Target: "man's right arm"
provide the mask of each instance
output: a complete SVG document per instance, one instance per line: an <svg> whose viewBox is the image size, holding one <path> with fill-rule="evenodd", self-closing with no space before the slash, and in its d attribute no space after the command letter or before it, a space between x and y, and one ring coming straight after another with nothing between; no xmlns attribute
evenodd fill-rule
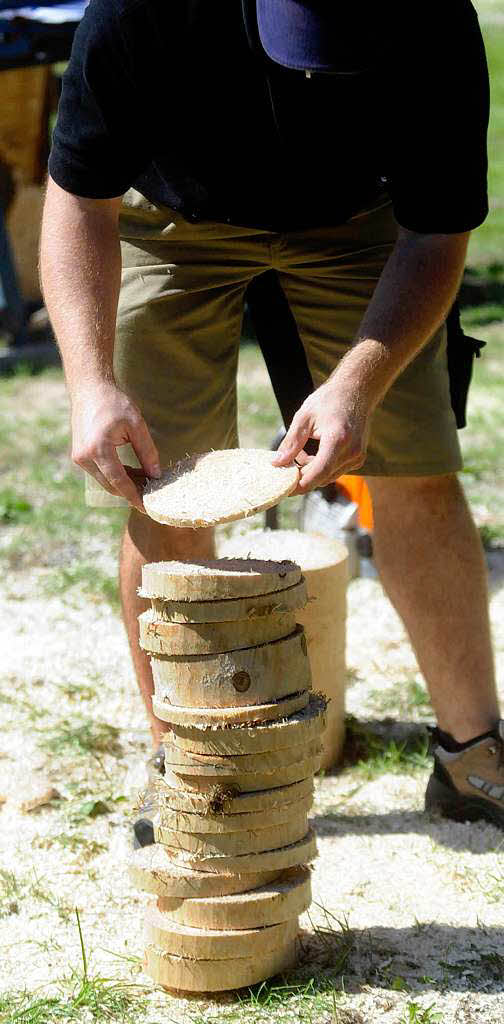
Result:
<svg viewBox="0 0 504 1024"><path fill-rule="evenodd" d="M130 442L147 476L159 476L159 456L139 409L115 382L113 366L114 341L121 268L118 223L120 199L84 199L65 191L49 178L42 225L41 244L41 278L45 301L61 352L72 406L72 459L102 484L110 493L124 497L139 510L143 509L139 491L117 457L116 447Z"/></svg>

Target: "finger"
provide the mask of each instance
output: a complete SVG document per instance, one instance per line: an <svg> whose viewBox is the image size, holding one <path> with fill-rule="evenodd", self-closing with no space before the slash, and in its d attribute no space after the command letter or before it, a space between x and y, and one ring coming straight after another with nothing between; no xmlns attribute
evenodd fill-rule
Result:
<svg viewBox="0 0 504 1024"><path fill-rule="evenodd" d="M134 424L130 426L130 441L140 463L147 477L159 478L161 474L160 462L159 455L148 428L142 417L140 417Z"/></svg>
<svg viewBox="0 0 504 1024"><path fill-rule="evenodd" d="M338 445L334 438L321 438L318 454L310 460L309 464L302 468L298 488L302 491L324 485L337 476L341 468L349 462L349 455L344 445Z"/></svg>
<svg viewBox="0 0 504 1024"><path fill-rule="evenodd" d="M114 490L113 492L124 498L132 505L140 511L144 512L141 494L139 490L131 478L127 473L123 465L118 458L115 448L110 449L102 449L95 459L96 466Z"/></svg>
<svg viewBox="0 0 504 1024"><path fill-rule="evenodd" d="M311 435L311 423L309 417L305 414L298 412L294 418L288 431L280 446L276 455L273 461L273 465L287 465L293 461L302 450L306 442Z"/></svg>
<svg viewBox="0 0 504 1024"><path fill-rule="evenodd" d="M314 480L313 469L310 465L306 472L302 471L300 480L298 486L298 492L303 493L318 487L322 487L335 482L340 475L358 470L363 464L365 460L365 456L357 457L353 455L347 455L347 457L342 457L338 462L327 468L325 472L323 470Z"/></svg>
<svg viewBox="0 0 504 1024"><path fill-rule="evenodd" d="M117 496L117 494L108 481L99 470L94 462L88 460L79 463L80 467L89 475L98 482L102 488L112 495Z"/></svg>

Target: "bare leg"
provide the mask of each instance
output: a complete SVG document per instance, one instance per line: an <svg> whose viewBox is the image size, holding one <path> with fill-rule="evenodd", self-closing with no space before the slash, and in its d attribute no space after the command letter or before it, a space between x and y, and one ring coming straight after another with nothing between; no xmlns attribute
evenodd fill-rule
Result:
<svg viewBox="0 0 504 1024"><path fill-rule="evenodd" d="M499 717L489 626L486 569L481 544L461 487L455 474L420 478L368 478L375 516L374 547L377 565L386 591L407 629L421 669L427 683L440 728L449 733L459 742L464 742L494 727Z"/></svg>
<svg viewBox="0 0 504 1024"><path fill-rule="evenodd" d="M214 558L213 533L212 529L180 529L159 524L145 516L132 511L123 536L120 567L120 587L122 610L138 684L145 706L152 736L154 750L156 750L166 729L166 725L153 714L151 703L153 688L152 676L148 656L138 645L138 615L149 606L149 602L137 596L137 589L141 583L141 569L145 562L183 559Z"/></svg>

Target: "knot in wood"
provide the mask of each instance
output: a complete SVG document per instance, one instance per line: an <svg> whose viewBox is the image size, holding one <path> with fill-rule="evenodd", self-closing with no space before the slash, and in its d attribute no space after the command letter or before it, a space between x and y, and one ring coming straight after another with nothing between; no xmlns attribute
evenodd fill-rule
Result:
<svg viewBox="0 0 504 1024"><path fill-rule="evenodd" d="M232 677L232 682L235 688L239 692L244 692L248 690L251 684L251 679L249 673L243 670L235 673Z"/></svg>

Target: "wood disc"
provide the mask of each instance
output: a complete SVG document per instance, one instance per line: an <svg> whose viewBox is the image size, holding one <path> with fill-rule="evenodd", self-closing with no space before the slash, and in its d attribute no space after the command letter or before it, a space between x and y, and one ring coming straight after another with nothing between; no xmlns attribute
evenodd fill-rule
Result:
<svg viewBox="0 0 504 1024"><path fill-rule="evenodd" d="M187 992L206 992L229 991L260 982L294 966L296 959L296 944L295 940L263 955L258 954L248 958L237 958L223 962L212 960L196 960L172 955L150 944L145 948L145 970L155 982L171 990L181 990Z"/></svg>
<svg viewBox="0 0 504 1024"><path fill-rule="evenodd" d="M283 639L245 649L212 655L178 657L154 656L150 659L157 698L178 706L221 708L265 704L310 688L311 678L306 642L302 628L297 627L292 633Z"/></svg>
<svg viewBox="0 0 504 1024"><path fill-rule="evenodd" d="M199 833L210 833L237 832L243 830L250 831L254 829L261 829L270 827L273 821L279 825L289 821L301 813L308 814L314 798L311 793L290 803L280 804L276 807L237 814L231 814L223 813L217 816L201 813L188 813L166 807L159 807L156 819L161 829ZM160 838L159 842L164 842L164 838Z"/></svg>
<svg viewBox="0 0 504 1024"><path fill-rule="evenodd" d="M267 953L294 940L299 928L297 917L272 925L258 928L235 930L203 929L185 925L173 920L155 906L147 908L145 919L147 941L172 954L197 960L218 960L225 961Z"/></svg>
<svg viewBox="0 0 504 1024"><path fill-rule="evenodd" d="M211 873L175 865L172 858L163 846L155 844L134 851L128 862L128 869L130 880L134 887L162 897L174 897L179 899L221 896L254 890L276 879L281 872L280 868L243 874L235 873Z"/></svg>
<svg viewBox="0 0 504 1024"><path fill-rule="evenodd" d="M258 724L287 717L306 707L310 698L310 690L306 690L266 704L227 708L191 708L175 706L153 695L152 702L154 714L163 721L176 725L206 727L210 725L220 728L232 726Z"/></svg>
<svg viewBox="0 0 504 1024"><path fill-rule="evenodd" d="M309 907L311 900L311 872L307 867L302 866L285 871L277 880L254 891L220 897L194 898L182 900L174 897L158 898L157 907L170 919L192 927L222 929L260 928L299 916Z"/></svg>
<svg viewBox="0 0 504 1024"><path fill-rule="evenodd" d="M307 598L305 581L301 579L299 583L277 592L254 595L250 597L227 598L222 600L200 601L193 600L177 601L170 601L160 598L151 598L151 605L158 618L167 621L183 623L211 623L261 618L273 614L280 614L301 609L306 604ZM150 596L139 589L139 596L148 598Z"/></svg>
<svg viewBox="0 0 504 1024"><path fill-rule="evenodd" d="M292 634L296 626L296 617L294 611L252 619L244 619L233 622L189 623L168 622L158 617L156 612L151 609L140 614L139 619L140 646L148 652L176 657L215 654L262 645L282 638Z"/></svg>
<svg viewBox="0 0 504 1024"><path fill-rule="evenodd" d="M289 845L303 838L308 830L307 811L298 814L286 822L280 824L272 823L268 827L230 832L210 833L195 833L175 830L159 825L157 815L153 821L155 842L162 844L175 854L181 851L190 855L193 862L201 859L204 865L206 858L229 857L272 850Z"/></svg>
<svg viewBox="0 0 504 1024"><path fill-rule="evenodd" d="M301 571L296 564L288 560L275 561L241 558L222 558L211 560L154 562L145 564L142 569L141 595L150 599L159 598L167 600L190 602L194 601L201 602L246 598L279 592L298 584L301 579Z"/></svg>
<svg viewBox="0 0 504 1024"><path fill-rule="evenodd" d="M320 740L316 738L310 742L276 750L266 751L256 754L245 754L224 756L196 754L181 750L164 739L163 744L165 766L170 770L183 772L189 775L199 775L203 777L214 777L218 779L229 778L232 785L232 776L236 774L254 773L271 774L282 768L316 755L320 749Z"/></svg>
<svg viewBox="0 0 504 1024"><path fill-rule="evenodd" d="M309 797L313 800L313 775L288 785L256 792L234 794L217 785L206 792L187 791L170 787L162 775L156 781L157 798L160 808L168 808L189 813L196 813L213 819L217 822L221 820L223 814L230 815L240 815L244 813L271 810L285 804L291 804Z"/></svg>
<svg viewBox="0 0 504 1024"><path fill-rule="evenodd" d="M248 517L277 503L296 489L299 477L298 466L280 467L272 465L274 453L269 450L255 449L229 449L188 456L167 468L160 479L148 479L143 495L145 511L155 521L182 528L194 528L210 526Z"/></svg>
<svg viewBox="0 0 504 1024"><path fill-rule="evenodd" d="M201 793L211 793L219 787L230 790L233 794L238 793L252 793L262 790L269 790L289 785L312 776L319 770L323 753L319 750L315 755L306 757L307 759L278 769L268 774L252 772L229 775L210 776L206 777L200 774L187 774L183 766L179 771L179 766L171 766L171 770L165 771L165 781L172 788L191 790Z"/></svg>
<svg viewBox="0 0 504 1024"><path fill-rule="evenodd" d="M315 858L317 853L316 839L313 831L310 827L305 837L293 843L277 849L234 855L209 856L202 858L196 857L191 853L180 851L174 857L174 863L210 872L232 872L236 871L243 874L249 871L280 870L298 865L307 864Z"/></svg>
<svg viewBox="0 0 504 1024"><path fill-rule="evenodd" d="M268 752L308 743L321 736L326 724L326 700L320 696L312 695L308 705L303 709L280 721L262 725L234 728L202 727L173 724L166 738L170 744L188 752L206 755L230 756Z"/></svg>

